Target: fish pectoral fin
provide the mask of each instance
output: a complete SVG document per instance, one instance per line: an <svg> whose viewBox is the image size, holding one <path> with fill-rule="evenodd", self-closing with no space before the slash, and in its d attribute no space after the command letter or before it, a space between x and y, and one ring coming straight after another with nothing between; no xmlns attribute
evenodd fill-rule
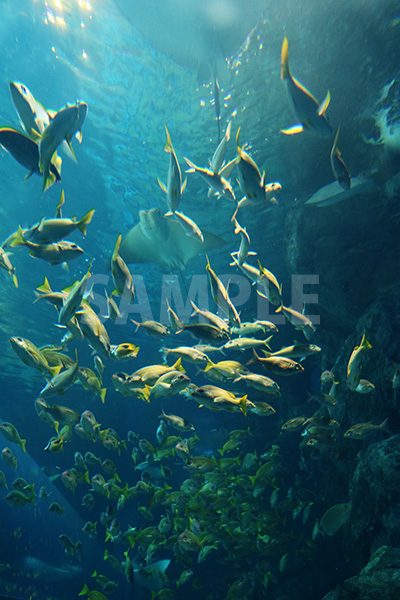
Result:
<svg viewBox="0 0 400 600"><path fill-rule="evenodd" d="M318 108L318 114L320 117L325 115L330 103L331 97L331 95L329 89L326 95L326 96Z"/></svg>
<svg viewBox="0 0 400 600"><path fill-rule="evenodd" d="M282 134L290 136L291 135L295 135L303 132L304 130L304 128L302 124L297 124L285 129L281 129L280 131Z"/></svg>

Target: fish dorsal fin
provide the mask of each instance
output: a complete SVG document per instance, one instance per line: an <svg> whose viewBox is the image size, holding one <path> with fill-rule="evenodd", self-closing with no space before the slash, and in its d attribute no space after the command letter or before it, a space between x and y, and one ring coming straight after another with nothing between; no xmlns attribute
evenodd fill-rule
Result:
<svg viewBox="0 0 400 600"><path fill-rule="evenodd" d="M320 117L324 116L330 104L331 96L329 89L326 95L326 96L318 108L318 114Z"/></svg>

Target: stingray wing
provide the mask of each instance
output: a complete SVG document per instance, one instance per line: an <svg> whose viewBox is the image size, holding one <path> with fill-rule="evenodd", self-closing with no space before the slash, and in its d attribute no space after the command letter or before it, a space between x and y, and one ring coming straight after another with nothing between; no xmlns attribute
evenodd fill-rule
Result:
<svg viewBox="0 0 400 600"><path fill-rule="evenodd" d="M121 245L120 252L121 257L128 263L155 263L166 269L171 270L181 269L185 267L190 260L198 254L207 252L213 249L224 245L225 241L218 236L208 232L203 231L204 238L204 242L197 238L187 236L181 226L178 222L166 219L168 226L168 236L165 242L161 244L158 240L146 237L143 233L140 225L136 225L131 229L123 240Z"/></svg>

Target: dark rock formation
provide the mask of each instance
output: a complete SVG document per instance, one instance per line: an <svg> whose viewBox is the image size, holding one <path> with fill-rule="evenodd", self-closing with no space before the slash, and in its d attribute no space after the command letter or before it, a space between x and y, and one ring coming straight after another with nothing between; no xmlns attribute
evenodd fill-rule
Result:
<svg viewBox="0 0 400 600"><path fill-rule="evenodd" d="M347 580L337 588L325 596L322 600L393 600L400 597L400 549L387 546L381 546L374 553L367 564L358 575Z"/></svg>

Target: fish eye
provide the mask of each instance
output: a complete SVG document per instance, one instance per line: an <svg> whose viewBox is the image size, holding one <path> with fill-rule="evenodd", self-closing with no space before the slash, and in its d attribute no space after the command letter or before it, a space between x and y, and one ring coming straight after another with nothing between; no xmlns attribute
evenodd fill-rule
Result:
<svg viewBox="0 0 400 600"><path fill-rule="evenodd" d="M128 349L129 348L129 344L125 343L126 344L121 344L122 349L123 348L127 348Z"/></svg>
<svg viewBox="0 0 400 600"><path fill-rule="evenodd" d="M27 90L25 86L22 83L20 86L21 91L25 94L27 94Z"/></svg>
<svg viewBox="0 0 400 600"><path fill-rule="evenodd" d="M70 247L75 249L76 247L77 249L77 245L73 243L72 243Z"/></svg>

